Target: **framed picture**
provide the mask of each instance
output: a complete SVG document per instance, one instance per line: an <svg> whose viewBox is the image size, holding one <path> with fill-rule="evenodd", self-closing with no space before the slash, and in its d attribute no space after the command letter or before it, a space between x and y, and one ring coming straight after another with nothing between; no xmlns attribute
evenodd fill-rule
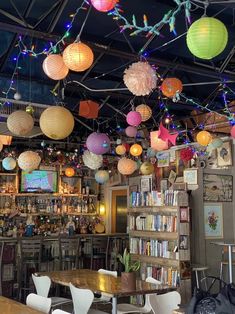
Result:
<svg viewBox="0 0 235 314"><path fill-rule="evenodd" d="M109 186L111 186L120 185L122 181L122 178L120 173L118 172L113 173L110 177L109 182Z"/></svg>
<svg viewBox="0 0 235 314"><path fill-rule="evenodd" d="M197 176L198 178L198 171L199 170L191 168L193 169L185 169L183 173L184 181L184 183L187 183L189 185L197 185L198 181Z"/></svg>
<svg viewBox="0 0 235 314"><path fill-rule="evenodd" d="M166 179L162 179L160 183L161 192L162 191L166 191L168 188L168 180Z"/></svg>
<svg viewBox="0 0 235 314"><path fill-rule="evenodd" d="M138 185L132 185L129 187L129 191L130 193L134 192L138 192Z"/></svg>
<svg viewBox="0 0 235 314"><path fill-rule="evenodd" d="M164 167L160 168L162 169L162 178L168 179L172 170L173 171L176 173L177 171L176 163L170 163L168 167Z"/></svg>
<svg viewBox="0 0 235 314"><path fill-rule="evenodd" d="M175 171L171 170L169 176L168 181L172 184L175 182L177 175Z"/></svg>
<svg viewBox="0 0 235 314"><path fill-rule="evenodd" d="M208 204L204 204L204 223L205 237L206 239L223 238L223 211L222 204L220 203L206 203Z"/></svg>
<svg viewBox="0 0 235 314"><path fill-rule="evenodd" d="M188 241L189 243L188 239L188 235L180 235L179 242L179 249L184 250L188 250Z"/></svg>
<svg viewBox="0 0 235 314"><path fill-rule="evenodd" d="M233 176L231 175L204 174L203 179L203 197L204 201L221 202L232 202L233 198Z"/></svg>
<svg viewBox="0 0 235 314"><path fill-rule="evenodd" d="M232 166L232 157L231 146L231 142L229 141L225 142L224 142L222 146L219 148L217 148L217 158L218 166L222 167L225 166Z"/></svg>
<svg viewBox="0 0 235 314"><path fill-rule="evenodd" d="M141 192L147 192L151 191L152 187L151 189L152 185L152 179L148 177L149 178L141 178L140 184L141 190Z"/></svg>
<svg viewBox="0 0 235 314"><path fill-rule="evenodd" d="M169 166L170 160L170 156L169 152L160 152L162 153L157 153L157 166L160 167L165 167Z"/></svg>
<svg viewBox="0 0 235 314"><path fill-rule="evenodd" d="M189 208L187 207L181 207L180 210L180 222L189 222Z"/></svg>

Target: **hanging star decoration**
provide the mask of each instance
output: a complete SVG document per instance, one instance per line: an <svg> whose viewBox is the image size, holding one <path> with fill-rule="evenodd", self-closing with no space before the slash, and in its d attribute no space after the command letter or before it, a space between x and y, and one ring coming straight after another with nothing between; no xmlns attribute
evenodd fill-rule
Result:
<svg viewBox="0 0 235 314"><path fill-rule="evenodd" d="M160 123L159 132L158 137L164 141L171 142L172 145L176 145L176 138L178 137L179 133L171 134L170 134L168 129L164 127L162 123Z"/></svg>

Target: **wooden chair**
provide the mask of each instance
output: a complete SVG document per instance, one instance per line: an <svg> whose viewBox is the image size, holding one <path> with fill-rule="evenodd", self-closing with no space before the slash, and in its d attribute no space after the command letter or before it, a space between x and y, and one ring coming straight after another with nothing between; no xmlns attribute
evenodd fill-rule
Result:
<svg viewBox="0 0 235 314"><path fill-rule="evenodd" d="M49 298L43 297L33 293L32 293L28 295L26 301L26 305L34 309L42 312L47 314L50 312L51 306L51 299Z"/></svg>
<svg viewBox="0 0 235 314"><path fill-rule="evenodd" d="M60 266L60 270L68 270L75 269L79 268L79 262L81 258L80 251L80 239L77 237L61 237L60 235L59 240L59 254Z"/></svg>
<svg viewBox="0 0 235 314"><path fill-rule="evenodd" d="M179 304L181 303L181 298L180 294L176 291L172 291L164 294L159 295L155 294L151 294L149 298L150 300L150 304L152 308L152 312L155 314L172 314L173 310L179 308Z"/></svg>

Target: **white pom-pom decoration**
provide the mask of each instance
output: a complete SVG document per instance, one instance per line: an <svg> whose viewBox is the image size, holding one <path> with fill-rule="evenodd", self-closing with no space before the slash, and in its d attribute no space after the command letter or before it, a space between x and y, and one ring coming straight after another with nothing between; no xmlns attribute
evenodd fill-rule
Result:
<svg viewBox="0 0 235 314"><path fill-rule="evenodd" d="M134 63L124 71L124 75L123 79L125 84L131 93L137 96L142 96L149 95L152 91L152 90L156 88L157 82L157 78L155 70L146 62L140 62L142 61Z"/></svg>
<svg viewBox="0 0 235 314"><path fill-rule="evenodd" d="M83 153L83 154L82 158L85 165L86 166L91 169L94 170L95 170L101 167L103 163L103 159L102 155L97 155L87 150Z"/></svg>

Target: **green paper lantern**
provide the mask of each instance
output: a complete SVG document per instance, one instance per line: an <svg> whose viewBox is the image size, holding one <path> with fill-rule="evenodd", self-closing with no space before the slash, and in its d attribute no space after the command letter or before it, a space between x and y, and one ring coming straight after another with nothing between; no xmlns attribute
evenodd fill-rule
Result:
<svg viewBox="0 0 235 314"><path fill-rule="evenodd" d="M203 17L193 23L188 30L186 39L187 45L191 53L195 56L199 58L208 60L213 58L219 55L225 48L227 44L228 38L228 33L226 28L224 24L219 20L215 18L211 17Z"/></svg>

